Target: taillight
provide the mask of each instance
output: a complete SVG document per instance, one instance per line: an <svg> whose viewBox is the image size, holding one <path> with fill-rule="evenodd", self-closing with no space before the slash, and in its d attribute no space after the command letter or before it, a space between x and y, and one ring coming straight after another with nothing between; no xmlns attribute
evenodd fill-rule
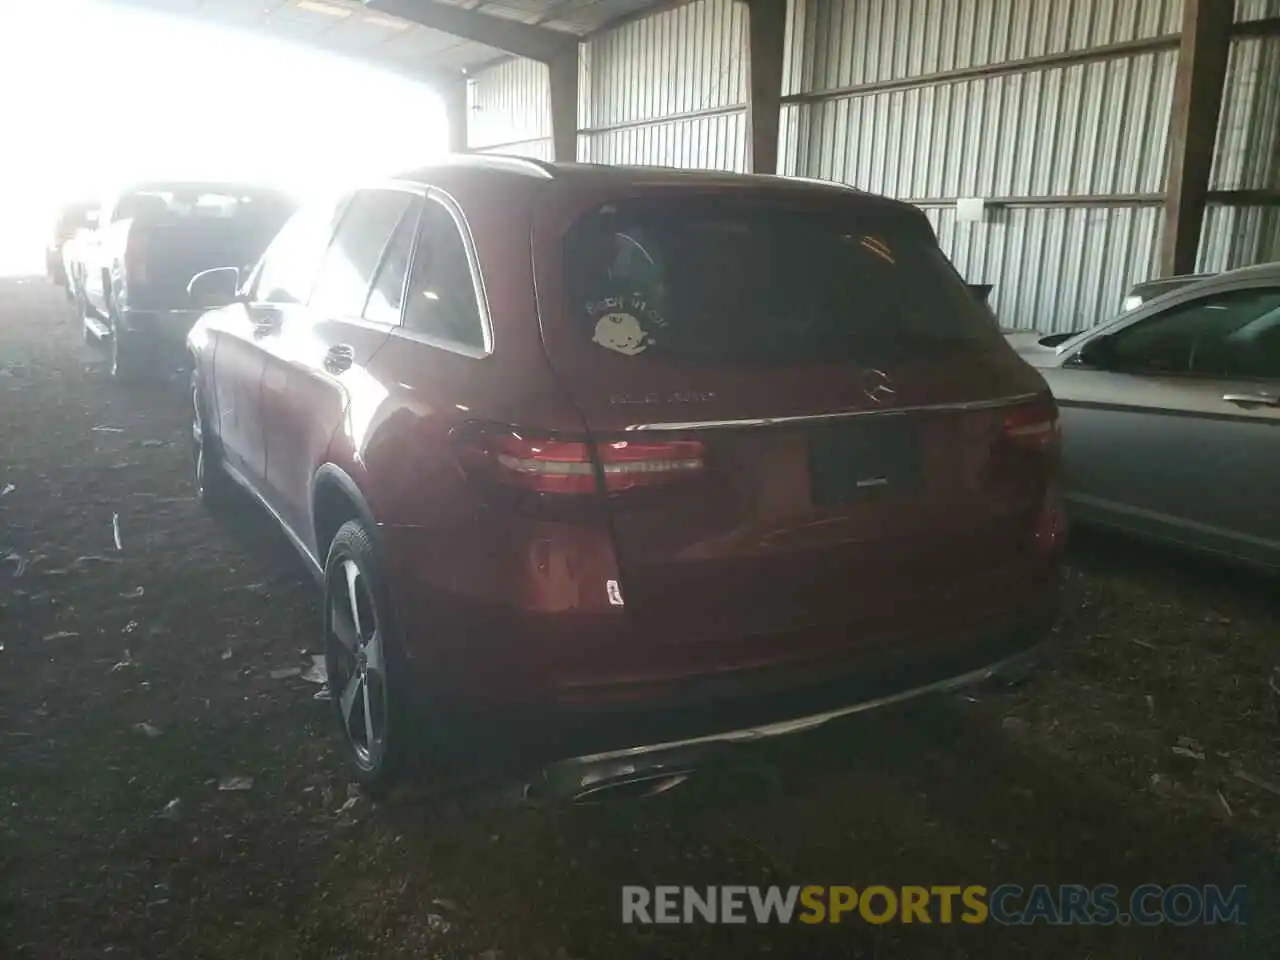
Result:
<svg viewBox="0 0 1280 960"><path fill-rule="evenodd" d="M1004 413L1003 437L1018 447L1051 454L1057 452L1060 440L1057 409L1052 399L1047 398L1012 407Z"/></svg>
<svg viewBox="0 0 1280 960"><path fill-rule="evenodd" d="M128 279L134 282L146 282L146 246L143 237L135 231L131 231L126 242L124 257L125 267Z"/></svg>
<svg viewBox="0 0 1280 960"><path fill-rule="evenodd" d="M467 474L506 486L545 494L566 495L595 493L602 488L611 493L664 484L700 473L705 464L703 443L684 440L641 441L621 440L598 441L530 436L514 428L470 426L457 433L459 461Z"/></svg>

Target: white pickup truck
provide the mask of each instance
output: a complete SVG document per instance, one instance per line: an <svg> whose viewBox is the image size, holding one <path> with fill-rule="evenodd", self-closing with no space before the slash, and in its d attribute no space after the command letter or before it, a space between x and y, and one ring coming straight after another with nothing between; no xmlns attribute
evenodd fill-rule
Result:
<svg viewBox="0 0 1280 960"><path fill-rule="evenodd" d="M246 268L254 264L296 207L292 199L277 191L233 183L151 182L132 186L108 199L101 209L97 227L77 242L83 273L82 300L86 337L110 343L112 377L125 381L146 374L165 353L180 354L187 332L201 313L188 302L187 287L194 274L216 267Z"/></svg>

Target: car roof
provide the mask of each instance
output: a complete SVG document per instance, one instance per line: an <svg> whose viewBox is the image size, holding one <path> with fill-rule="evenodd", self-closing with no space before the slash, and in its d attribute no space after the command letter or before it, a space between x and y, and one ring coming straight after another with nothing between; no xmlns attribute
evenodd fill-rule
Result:
<svg viewBox="0 0 1280 960"><path fill-rule="evenodd" d="M427 184L443 169L467 169L473 176L509 180L513 178L524 179L531 184L556 185L571 188L577 186L703 188L741 189L752 187L801 195L827 195L844 199L863 198L874 205L898 208L904 213L923 216L917 207L836 182L806 178L652 166L554 162L497 154L462 154L448 156L433 164L400 174L394 179L405 182Z"/></svg>

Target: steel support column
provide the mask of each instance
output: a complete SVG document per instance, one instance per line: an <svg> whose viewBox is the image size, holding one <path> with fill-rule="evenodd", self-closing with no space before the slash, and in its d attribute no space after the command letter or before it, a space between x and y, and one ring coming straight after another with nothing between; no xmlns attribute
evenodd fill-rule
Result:
<svg viewBox="0 0 1280 960"><path fill-rule="evenodd" d="M578 49L576 44L547 61L549 78L550 107L552 130L553 158L557 162L574 162L577 158L579 78Z"/></svg>
<svg viewBox="0 0 1280 960"><path fill-rule="evenodd" d="M445 108L448 139L448 148L451 153L463 153L467 151L468 141L469 108L466 77L460 74L456 77L438 83L436 87Z"/></svg>
<svg viewBox="0 0 1280 960"><path fill-rule="evenodd" d="M1169 159L1161 258L1161 273L1167 276L1194 272L1208 196L1232 34L1233 4L1220 0L1184 0L1183 22L1169 133Z"/></svg>
<svg viewBox="0 0 1280 960"><path fill-rule="evenodd" d="M747 0L749 43L749 95L748 118L750 132L748 170L753 173L776 174L778 170L780 116L787 13L787 0Z"/></svg>

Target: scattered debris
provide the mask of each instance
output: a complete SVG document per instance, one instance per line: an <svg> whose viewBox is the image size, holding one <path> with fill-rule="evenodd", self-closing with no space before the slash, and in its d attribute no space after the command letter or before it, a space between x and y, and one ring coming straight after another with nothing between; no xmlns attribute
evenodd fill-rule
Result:
<svg viewBox="0 0 1280 960"><path fill-rule="evenodd" d="M327 684L327 674L326 657L323 655L311 655L312 664L306 671L301 674L301 679L307 682L317 684L323 685Z"/></svg>
<svg viewBox="0 0 1280 960"><path fill-rule="evenodd" d="M1269 679L1269 687L1275 694L1280 695L1280 666L1275 667L1271 676Z"/></svg>
<svg viewBox="0 0 1280 960"><path fill-rule="evenodd" d="M359 788L355 783L348 783L347 788L347 798L337 811L338 814L344 813L354 807L362 798Z"/></svg>
<svg viewBox="0 0 1280 960"><path fill-rule="evenodd" d="M432 900L432 904L441 908L446 911L456 914L460 912L459 908L455 902L444 898L436 898Z"/></svg>
<svg viewBox="0 0 1280 960"><path fill-rule="evenodd" d="M161 730L148 722L143 721L132 726L134 730L143 734L150 738L154 738L160 736Z"/></svg>
<svg viewBox="0 0 1280 960"><path fill-rule="evenodd" d="M151 439L142 441L141 446L147 448L155 448L164 447L169 445L168 441L160 440Z"/></svg>
<svg viewBox="0 0 1280 960"><path fill-rule="evenodd" d="M259 595L267 595L268 591L267 584L263 582L257 582L245 585L240 589Z"/></svg>
<svg viewBox="0 0 1280 960"><path fill-rule="evenodd" d="M1131 642L1144 648L1155 651L1159 649L1156 645L1144 640L1134 637L1130 637Z"/></svg>
<svg viewBox="0 0 1280 960"><path fill-rule="evenodd" d="M122 660L113 665L110 672L115 673L128 667L136 666L136 663L132 660L130 651L126 649Z"/></svg>
<svg viewBox="0 0 1280 960"><path fill-rule="evenodd" d="M124 432L123 428L102 425L98 425L91 428L92 432L109 433L122 433Z"/></svg>
<svg viewBox="0 0 1280 960"><path fill-rule="evenodd" d="M16 490L15 484L7 483L0 490L0 497L3 497Z"/></svg>
<svg viewBox="0 0 1280 960"><path fill-rule="evenodd" d="M1205 759L1206 752L1203 746L1196 739L1186 736L1179 736L1177 745L1171 748L1174 754L1201 761Z"/></svg>
<svg viewBox="0 0 1280 960"><path fill-rule="evenodd" d="M172 821L176 821L179 817L181 812L181 804L179 798L174 798L169 801L160 812L155 815L158 818Z"/></svg>
<svg viewBox="0 0 1280 960"><path fill-rule="evenodd" d="M289 667L273 669L269 673L270 678L274 680L286 679L292 677L299 676L303 672L301 667Z"/></svg>
<svg viewBox="0 0 1280 960"><path fill-rule="evenodd" d="M223 778L218 784L218 790L221 792L237 792L248 791L253 788L254 778L250 776L232 776Z"/></svg>
<svg viewBox="0 0 1280 960"><path fill-rule="evenodd" d="M137 599L143 597L145 593L145 588L142 586L138 586L133 590L120 594L121 597L125 599Z"/></svg>
<svg viewBox="0 0 1280 960"><path fill-rule="evenodd" d="M72 563L72 567L78 567L92 563L119 563L120 559L99 555L88 555L79 557Z"/></svg>
<svg viewBox="0 0 1280 960"><path fill-rule="evenodd" d="M228 647L221 655L221 659L225 661L231 659L232 655L232 650Z"/></svg>
<svg viewBox="0 0 1280 960"><path fill-rule="evenodd" d="M1237 770L1234 775L1241 780L1280 797L1280 786L1249 773L1243 770Z"/></svg>
<svg viewBox="0 0 1280 960"><path fill-rule="evenodd" d="M318 701L332 701L332 694L327 684L320 687L320 688L315 694L312 699Z"/></svg>
<svg viewBox="0 0 1280 960"><path fill-rule="evenodd" d="M425 915L425 921L427 926L433 933L446 934L452 929L453 925L451 922L437 914L429 913Z"/></svg>
<svg viewBox="0 0 1280 960"><path fill-rule="evenodd" d="M119 517L118 513L113 513L112 522L114 542L117 552L122 552L122 544L120 530Z"/></svg>
<svg viewBox="0 0 1280 960"><path fill-rule="evenodd" d="M1154 713L1155 709L1155 701L1153 695L1148 694L1144 696L1149 712Z"/></svg>
<svg viewBox="0 0 1280 960"><path fill-rule="evenodd" d="M27 559L15 551L10 550L4 558L5 562L11 562L15 563L15 568L13 574L15 578L21 577L27 569L28 563Z"/></svg>
<svg viewBox="0 0 1280 960"><path fill-rule="evenodd" d="M1152 791L1158 795L1164 797L1170 796L1173 792L1173 784L1169 777L1160 773L1153 773L1149 780L1149 785Z"/></svg>
<svg viewBox="0 0 1280 960"><path fill-rule="evenodd" d="M1224 796L1221 790L1217 790L1216 793L1217 797L1220 802L1227 817L1232 818L1233 814L1232 808Z"/></svg>
<svg viewBox="0 0 1280 960"><path fill-rule="evenodd" d="M59 631L44 636L42 640L46 642L72 638L80 636L79 632L71 631Z"/></svg>
<svg viewBox="0 0 1280 960"><path fill-rule="evenodd" d="M130 620L125 626L122 632L127 633L125 634L134 633L138 629L139 625L137 621Z"/></svg>
<svg viewBox="0 0 1280 960"><path fill-rule="evenodd" d="M1024 719L1014 716L1005 716L1001 722L1001 727L1011 738L1020 740L1025 738L1029 732L1030 728L1030 724Z"/></svg>

